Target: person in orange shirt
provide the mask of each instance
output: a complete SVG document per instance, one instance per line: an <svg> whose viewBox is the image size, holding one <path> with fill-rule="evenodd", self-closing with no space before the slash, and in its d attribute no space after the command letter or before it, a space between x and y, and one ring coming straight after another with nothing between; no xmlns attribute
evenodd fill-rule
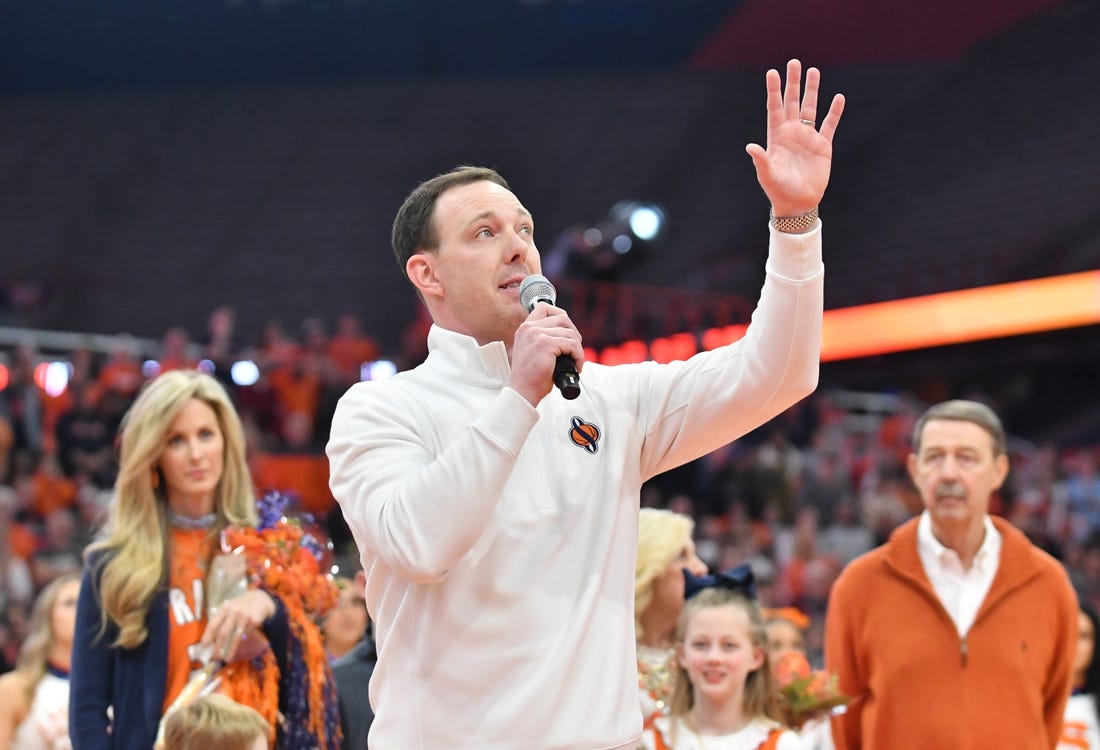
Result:
<svg viewBox="0 0 1100 750"><path fill-rule="evenodd" d="M160 373L178 369L188 369L196 366L197 362L192 352L192 344L188 333L183 327L175 326L167 330L162 340L162 346L159 358Z"/></svg>
<svg viewBox="0 0 1100 750"><path fill-rule="evenodd" d="M328 345L328 355L344 381L349 385L360 380L360 370L364 363L377 360L380 355L380 349L376 341L362 332L358 317L351 313L346 313L339 318L336 332L331 338Z"/></svg>
<svg viewBox="0 0 1100 750"><path fill-rule="evenodd" d="M839 691L853 699L845 713L831 720L837 750L868 748L920 748L1053 750L1058 741L1071 684L1071 673L1078 628L1078 600L1063 566L1005 520L990 515L990 502L1009 474L1006 433L998 416L987 405L956 399L931 406L915 423L908 472L923 501L925 512L895 529L886 543L849 563L832 587L826 616L826 668L837 674Z"/></svg>
<svg viewBox="0 0 1100 750"><path fill-rule="evenodd" d="M53 453L45 453L40 459L37 469L31 478L33 490L31 510L40 518L44 519L55 510L73 508L76 500L77 484L62 472L57 456Z"/></svg>
<svg viewBox="0 0 1100 750"><path fill-rule="evenodd" d="M114 337L109 357L100 369L95 383L102 389L115 391L131 399L138 391L145 379L141 367L137 342L127 334Z"/></svg>

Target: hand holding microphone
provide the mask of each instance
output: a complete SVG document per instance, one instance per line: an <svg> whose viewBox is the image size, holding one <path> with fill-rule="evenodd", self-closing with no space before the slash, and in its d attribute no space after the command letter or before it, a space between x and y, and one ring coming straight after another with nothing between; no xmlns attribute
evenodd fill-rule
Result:
<svg viewBox="0 0 1100 750"><path fill-rule="evenodd" d="M520 303L529 314L540 301L553 306L556 300L556 290L545 276L537 274L525 276L520 286ZM576 399L580 394L579 375L575 361L571 355L562 353L558 355L552 379L566 400Z"/></svg>

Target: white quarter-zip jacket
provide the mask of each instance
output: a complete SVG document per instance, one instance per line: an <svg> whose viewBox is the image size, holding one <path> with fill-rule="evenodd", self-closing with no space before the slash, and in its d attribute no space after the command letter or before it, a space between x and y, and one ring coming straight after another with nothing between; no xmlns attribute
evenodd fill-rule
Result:
<svg viewBox="0 0 1100 750"><path fill-rule="evenodd" d="M643 724L638 707L633 610L639 495L643 481L710 452L766 422L813 391L818 377L823 297L820 226L803 236L772 232L764 288L744 339L682 362L582 367L580 398L567 402L555 389L535 408L508 386L509 360L502 342L479 346L472 338L434 326L428 336L429 355L423 364L388 381L355 384L339 401L327 446L333 490L360 550L379 655L369 694L376 717L369 736L370 750L590 750L635 747Z"/></svg>

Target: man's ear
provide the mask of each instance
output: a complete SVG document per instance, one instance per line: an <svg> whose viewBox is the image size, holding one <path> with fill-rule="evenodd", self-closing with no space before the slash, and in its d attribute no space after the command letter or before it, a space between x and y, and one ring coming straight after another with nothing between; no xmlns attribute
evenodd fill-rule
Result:
<svg viewBox="0 0 1100 750"><path fill-rule="evenodd" d="M1004 452L994 457L995 469L998 477L995 489L1000 489L1009 474L1010 466L1010 460Z"/></svg>
<svg viewBox="0 0 1100 750"><path fill-rule="evenodd" d="M424 297L441 295L443 290L442 284L435 272L436 255L426 252L421 252L412 255L406 263L406 274L410 281Z"/></svg>

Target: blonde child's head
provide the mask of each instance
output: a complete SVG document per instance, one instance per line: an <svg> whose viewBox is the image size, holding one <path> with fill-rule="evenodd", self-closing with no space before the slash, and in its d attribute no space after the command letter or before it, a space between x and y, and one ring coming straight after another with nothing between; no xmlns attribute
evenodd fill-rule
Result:
<svg viewBox="0 0 1100 750"><path fill-rule="evenodd" d="M780 720L782 716L775 692L768 659L767 640L760 609L755 599L743 592L726 588L704 588L686 601L675 632L678 674L670 708L673 715L687 718L698 700L697 689L692 682L692 673L702 658L701 653L705 648L718 648L742 654L743 658L730 656L730 664L746 671L741 699L740 711L748 718L765 717Z"/></svg>
<svg viewBox="0 0 1100 750"><path fill-rule="evenodd" d="M170 714L166 719L164 738L164 750L268 750L269 723L256 711L220 694L211 694L196 699Z"/></svg>

